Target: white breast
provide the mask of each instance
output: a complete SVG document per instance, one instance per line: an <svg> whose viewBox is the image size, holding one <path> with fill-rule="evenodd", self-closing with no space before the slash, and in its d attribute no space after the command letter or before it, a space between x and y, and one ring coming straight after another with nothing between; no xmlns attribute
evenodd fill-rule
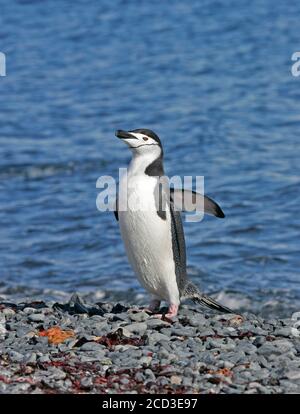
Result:
<svg viewBox="0 0 300 414"><path fill-rule="evenodd" d="M144 174L136 174L129 170L128 175L128 195L129 207L127 211L119 211L119 220L122 237L129 261L138 279L145 289L162 300L175 304L179 304L179 294L176 281L175 266L173 258L170 213L168 207L166 213L166 221L158 216L154 196L154 191L157 181L156 177L151 177ZM120 185L121 189L124 182L121 181Z"/></svg>

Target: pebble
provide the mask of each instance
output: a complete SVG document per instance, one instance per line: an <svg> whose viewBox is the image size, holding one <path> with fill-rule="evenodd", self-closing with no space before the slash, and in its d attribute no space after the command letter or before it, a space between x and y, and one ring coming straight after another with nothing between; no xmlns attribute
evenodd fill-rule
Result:
<svg viewBox="0 0 300 414"><path fill-rule="evenodd" d="M94 351L98 352L99 351L103 351L104 353L105 347L105 346L96 342L88 342L84 344L79 348L82 351Z"/></svg>
<svg viewBox="0 0 300 414"><path fill-rule="evenodd" d="M146 323L148 328L153 329L155 329L165 327L169 327L170 325L169 323L160 319L150 318L146 321Z"/></svg>
<svg viewBox="0 0 300 414"><path fill-rule="evenodd" d="M264 343L258 350L258 354L261 354L265 356L276 355L281 355L285 353L294 349L295 353L296 351L293 345L290 341L286 340L276 340L276 341Z"/></svg>
<svg viewBox="0 0 300 414"><path fill-rule="evenodd" d="M145 312L139 312L137 313L130 313L129 315L129 319L130 317L131 321L138 322L143 322L147 320L150 316Z"/></svg>
<svg viewBox="0 0 300 414"><path fill-rule="evenodd" d="M12 350L11 349L8 354L11 361L16 362L18 362L23 361L24 355L16 351Z"/></svg>
<svg viewBox="0 0 300 414"><path fill-rule="evenodd" d="M84 378L80 381L80 383L82 388L87 389L91 389L93 386L93 379L90 377L86 377Z"/></svg>
<svg viewBox="0 0 300 414"><path fill-rule="evenodd" d="M174 376L171 376L170 380L171 384L173 384L180 385L182 381L182 378L176 375L172 375Z"/></svg>
<svg viewBox="0 0 300 414"><path fill-rule="evenodd" d="M37 359L37 357L36 353L26 353L23 359L23 362L26 364L32 364L36 363Z"/></svg>
<svg viewBox="0 0 300 414"><path fill-rule="evenodd" d="M288 378L290 380L300 380L300 370L290 370L285 373L286 378Z"/></svg>
<svg viewBox="0 0 300 414"><path fill-rule="evenodd" d="M127 325L123 328L125 329L131 333L142 334L147 330L147 326L146 323L140 322L142 323L135 323L128 325Z"/></svg>
<svg viewBox="0 0 300 414"><path fill-rule="evenodd" d="M154 332L148 336L148 342L149 344L153 344L160 343L166 341L170 341L170 337L169 337L166 335L156 332Z"/></svg>
<svg viewBox="0 0 300 414"><path fill-rule="evenodd" d="M157 380L156 379L155 375L154 374L151 369L147 368L149 369L146 369L144 373L147 379L153 381Z"/></svg>
<svg viewBox="0 0 300 414"><path fill-rule="evenodd" d="M191 316L186 318L188 324L193 327L201 327L201 328L208 323L207 319L202 315L201 314L197 314L197 316Z"/></svg>
<svg viewBox="0 0 300 414"><path fill-rule="evenodd" d="M193 328L185 327L183 328L171 328L171 334L173 335L187 337L191 337L196 336L196 333L194 329Z"/></svg>
<svg viewBox="0 0 300 414"><path fill-rule="evenodd" d="M47 355L44 355L40 357L38 358L40 359L38 359L40 363L46 363L51 361L49 355L45 354Z"/></svg>
<svg viewBox="0 0 300 414"><path fill-rule="evenodd" d="M201 330L200 333L200 337L204 337L213 336L215 335L215 331L213 329L207 328L209 329Z"/></svg>
<svg viewBox="0 0 300 414"><path fill-rule="evenodd" d="M1 316L0 317L0 338L3 338L5 335L7 331L6 326L6 321L5 317Z"/></svg>
<svg viewBox="0 0 300 414"><path fill-rule="evenodd" d="M275 329L274 334L276 336L290 337L292 333L291 327L285 327L283 328L279 328Z"/></svg>
<svg viewBox="0 0 300 414"><path fill-rule="evenodd" d="M143 356L140 360L139 362L144 365L148 365L146 366L150 365L151 361L152 363L152 357L148 356Z"/></svg>
<svg viewBox="0 0 300 414"><path fill-rule="evenodd" d="M32 322L44 322L45 320L45 315L40 313L33 313L28 316L28 319Z"/></svg>

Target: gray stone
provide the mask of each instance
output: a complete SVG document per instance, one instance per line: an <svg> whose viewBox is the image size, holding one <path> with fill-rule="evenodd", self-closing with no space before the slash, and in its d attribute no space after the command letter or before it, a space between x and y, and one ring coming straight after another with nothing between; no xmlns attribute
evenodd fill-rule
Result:
<svg viewBox="0 0 300 414"><path fill-rule="evenodd" d="M199 314L198 314L194 316L187 316L186 318L189 325L193 327L197 327L201 328L205 325L207 325L207 320L203 315Z"/></svg>
<svg viewBox="0 0 300 414"><path fill-rule="evenodd" d="M289 380L280 380L280 386L282 386L285 391L285 393L299 393L300 391L300 385L294 383Z"/></svg>
<svg viewBox="0 0 300 414"><path fill-rule="evenodd" d="M135 322L143 322L149 319L150 316L145 312L139 312L137 313L130 313L129 316L130 319ZM148 323L147 325L149 326Z"/></svg>
<svg viewBox="0 0 300 414"><path fill-rule="evenodd" d="M236 350L236 352L233 352L231 351L226 354L226 359L230 362L235 363L233 364L243 363L245 359L245 353L239 350Z"/></svg>
<svg viewBox="0 0 300 414"><path fill-rule="evenodd" d="M257 362L252 361L251 363L250 361L249 369L255 371L259 371L261 368L260 364Z"/></svg>
<svg viewBox="0 0 300 414"><path fill-rule="evenodd" d="M5 315L6 317L10 317L15 315L15 311L13 309L9 308L5 308L1 311L2 315Z"/></svg>
<svg viewBox="0 0 300 414"><path fill-rule="evenodd" d="M124 321L129 322L130 320L130 314L126 313L128 312L124 312L122 313L114 314L114 315L111 319L114 321Z"/></svg>
<svg viewBox="0 0 300 414"><path fill-rule="evenodd" d="M147 330L147 326L146 323L140 322L142 323L135 323L128 325L124 326L125 329L131 333L135 333L141 335Z"/></svg>
<svg viewBox="0 0 300 414"><path fill-rule="evenodd" d="M5 317L1 316L0 317L0 338L3 339L7 331L6 326L6 321Z"/></svg>
<svg viewBox="0 0 300 414"><path fill-rule="evenodd" d="M239 344L239 349L245 353L246 355L250 355L257 352L257 350L256 346L255 346L249 342L242 341L244 342L240 343Z"/></svg>
<svg viewBox="0 0 300 414"><path fill-rule="evenodd" d="M148 327L149 328L153 329L165 327L170 327L170 324L167 322L160 319L152 318L148 318L150 319L147 319L146 323Z"/></svg>
<svg viewBox="0 0 300 414"><path fill-rule="evenodd" d="M213 336L215 335L215 331L213 329L209 328L208 329L200 330L199 329L199 334L200 338L205 337Z"/></svg>
<svg viewBox="0 0 300 414"><path fill-rule="evenodd" d="M104 352L105 348L106 350L105 346L96 342L88 342L84 344L79 348L82 351L96 351L96 352L100 351Z"/></svg>
<svg viewBox="0 0 300 414"><path fill-rule="evenodd" d="M25 308L24 308L22 312L26 315L28 315L32 314L36 312L36 309L28 307L27 307Z"/></svg>
<svg viewBox="0 0 300 414"><path fill-rule="evenodd" d="M163 328L158 331L163 334L168 336L169 338L171 335L171 329L169 328Z"/></svg>
<svg viewBox="0 0 300 414"><path fill-rule="evenodd" d="M148 335L148 343L151 344L161 343L165 341L170 341L170 337L167 336L163 334L156 332L155 332Z"/></svg>
<svg viewBox="0 0 300 414"><path fill-rule="evenodd" d="M145 381L145 377L143 373L139 372L138 371L135 375L135 380L138 382L143 382Z"/></svg>
<svg viewBox="0 0 300 414"><path fill-rule="evenodd" d="M97 322L95 326L93 326L92 330L92 334L96 336L102 336L108 333L111 329L112 328L108 325L107 321L103 321L105 322Z"/></svg>
<svg viewBox="0 0 300 414"><path fill-rule="evenodd" d="M171 334L175 336L186 337L192 337L196 336L196 333L194 329L189 327L183 327L179 328L171 328Z"/></svg>
<svg viewBox="0 0 300 414"><path fill-rule="evenodd" d="M214 339L210 338L208 338L206 342L206 348L209 349L219 348L223 350L226 350L231 351L235 349L236 349L236 345L233 343L228 343L225 339L221 338Z"/></svg>
<svg viewBox="0 0 300 414"><path fill-rule="evenodd" d="M148 368L148 369L145 370L144 373L147 379L152 381L156 381L156 378L152 370Z"/></svg>
<svg viewBox="0 0 300 414"><path fill-rule="evenodd" d="M142 356L144 357L140 358L139 362L140 364L149 366L150 365L152 361L152 357L148 356Z"/></svg>
<svg viewBox="0 0 300 414"><path fill-rule="evenodd" d="M236 329L232 327L220 327L222 328L217 328L216 331L217 335L223 336L237 337L238 335L238 333Z"/></svg>
<svg viewBox="0 0 300 414"><path fill-rule="evenodd" d="M51 361L49 355L45 354L45 355L39 357L39 359L38 359L40 363L44 363L49 362Z"/></svg>
<svg viewBox="0 0 300 414"><path fill-rule="evenodd" d="M273 334L276 336L289 337L293 336L292 335L292 331L291 327L286 327L282 328L278 328L275 330Z"/></svg>
<svg viewBox="0 0 300 414"><path fill-rule="evenodd" d="M34 353L27 353L24 355L23 362L26 364L32 364L36 363L37 359L37 357L36 353L32 352Z"/></svg>
<svg viewBox="0 0 300 414"><path fill-rule="evenodd" d="M263 336L257 336L253 341L253 345L257 347L259 347L263 345L265 342L266 344L266 338Z"/></svg>
<svg viewBox="0 0 300 414"><path fill-rule="evenodd" d="M60 369L55 367L51 367L49 370L50 373L49 378L49 379L60 380L64 380L66 377L66 373Z"/></svg>
<svg viewBox="0 0 300 414"><path fill-rule="evenodd" d="M8 353L10 360L14 362L18 362L23 361L24 355L16 351L12 350L11 349Z"/></svg>
<svg viewBox="0 0 300 414"><path fill-rule="evenodd" d="M273 354L276 355L281 355L287 352L292 351L296 352L296 351L293 345L290 341L282 339L283 340L276 340L271 342L267 342L262 345L258 350L258 354L263 354L261 355L269 356Z"/></svg>
<svg viewBox="0 0 300 414"><path fill-rule="evenodd" d="M44 322L45 320L45 315L41 313L33 313L28 316L28 319L32 322Z"/></svg>
<svg viewBox="0 0 300 414"><path fill-rule="evenodd" d="M289 379L290 380L294 380L292 381L299 380L300 380L300 370L290 370L285 373L285 377Z"/></svg>
<svg viewBox="0 0 300 414"><path fill-rule="evenodd" d="M128 378L121 378L120 383L124 385L128 385L130 381L129 380Z"/></svg>
<svg viewBox="0 0 300 414"><path fill-rule="evenodd" d="M182 381L182 385L186 387L192 386L193 381L191 380L193 379L189 378L184 377Z"/></svg>
<svg viewBox="0 0 300 414"><path fill-rule="evenodd" d="M170 382L170 381L167 377L163 376L159 376L159 377L156 381L157 384L161 386L165 386L169 384Z"/></svg>
<svg viewBox="0 0 300 414"><path fill-rule="evenodd" d="M85 389L91 389L93 386L93 381L91 377L84 377L80 382L81 387Z"/></svg>

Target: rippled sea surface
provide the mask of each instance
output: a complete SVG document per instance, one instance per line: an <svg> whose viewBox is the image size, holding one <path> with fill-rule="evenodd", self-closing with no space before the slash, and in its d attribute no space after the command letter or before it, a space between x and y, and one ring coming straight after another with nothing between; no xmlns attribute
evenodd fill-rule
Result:
<svg viewBox="0 0 300 414"><path fill-rule="evenodd" d="M68 295L74 291L101 297L106 294L124 297L143 293L128 264L113 214L97 212L95 203L98 192L95 185L100 174L118 176L118 168L126 166L130 157L129 151L114 135L114 129L152 128L161 137L165 150L165 168L169 175L205 175L205 192L219 202L226 215L225 221L207 217L202 223L185 223L189 275L208 293L218 293L218 298L228 305L288 315L300 307L299 253L300 115L300 79L291 75L291 55L299 49L299 20L300 6L298 1L280 2L255 0L250 2L193 1L95 1L58 2L25 0L1 2L0 21L0 50L7 56L7 76L0 79L0 293L3 297Z"/></svg>

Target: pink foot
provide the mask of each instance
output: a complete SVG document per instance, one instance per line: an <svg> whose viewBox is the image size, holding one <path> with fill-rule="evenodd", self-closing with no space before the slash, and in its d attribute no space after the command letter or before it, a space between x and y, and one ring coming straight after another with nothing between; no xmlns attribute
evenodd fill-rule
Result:
<svg viewBox="0 0 300 414"><path fill-rule="evenodd" d="M168 313L164 315L166 316L164 317L171 318L177 315L178 311L178 305L172 304L171 303L168 309Z"/></svg>
<svg viewBox="0 0 300 414"><path fill-rule="evenodd" d="M175 316L177 315L179 306L174 304L170 304L169 309L168 307L168 312L165 314L156 314L152 316L153 318L162 319L170 319Z"/></svg>

